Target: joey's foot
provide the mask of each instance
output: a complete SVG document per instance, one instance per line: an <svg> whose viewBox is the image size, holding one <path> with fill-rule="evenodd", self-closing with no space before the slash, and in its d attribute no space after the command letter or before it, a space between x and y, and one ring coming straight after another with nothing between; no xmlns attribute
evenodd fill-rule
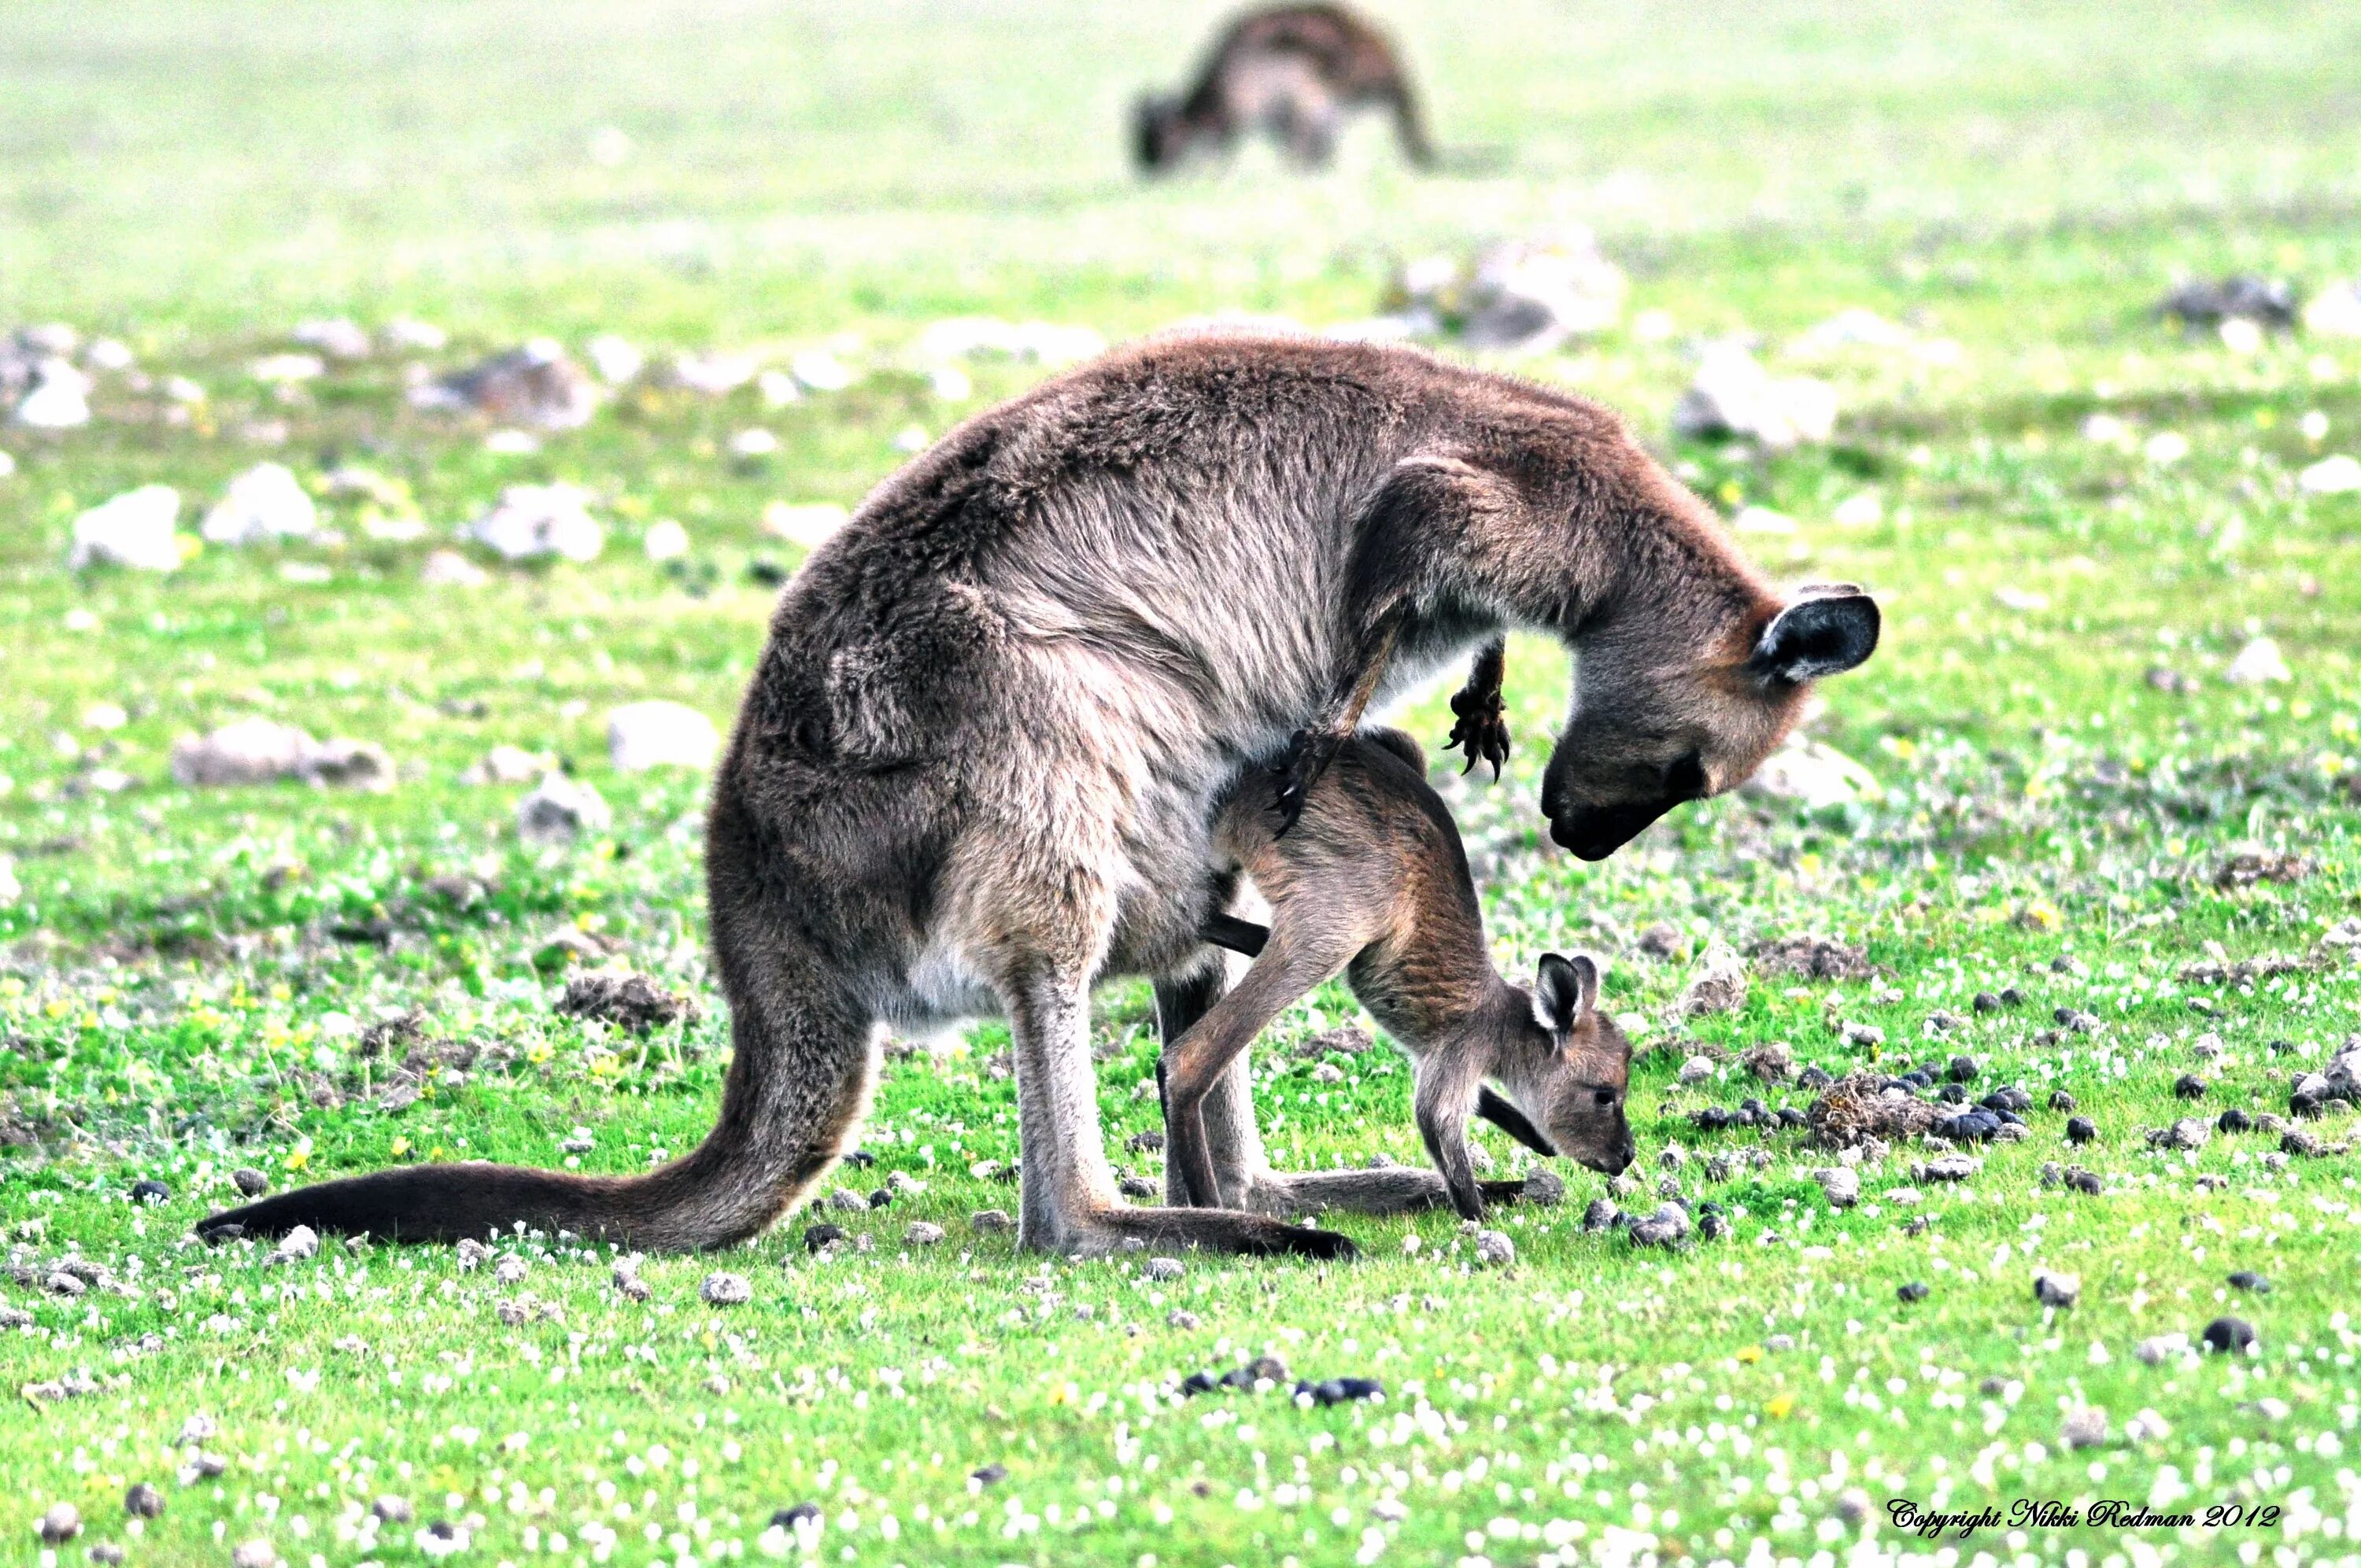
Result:
<svg viewBox="0 0 2361 1568"><path fill-rule="evenodd" d="M1387 1166L1376 1168L1290 1173L1266 1172L1252 1179L1243 1196L1244 1206L1260 1213L1294 1216L1334 1211L1376 1216L1410 1214L1454 1205L1449 1190L1440 1173L1423 1167ZM1495 1188L1504 1188L1513 1196L1517 1183L1484 1183L1485 1197L1493 1198Z"/></svg>
<svg viewBox="0 0 2361 1568"><path fill-rule="evenodd" d="M1290 740L1287 751L1274 767L1276 789L1272 808L1279 818L1275 835L1282 837L1295 825L1312 784L1316 783L1340 747L1342 736L1300 729Z"/></svg>
<svg viewBox="0 0 2361 1568"><path fill-rule="evenodd" d="M1326 1260L1352 1259L1358 1252L1350 1238L1334 1232L1287 1223L1266 1216L1230 1209L1113 1209L1096 1215L1093 1230L1105 1229L1104 1245L1072 1250L1119 1251L1126 1238L1136 1238L1156 1247L1197 1248L1206 1251L1264 1256L1293 1255Z"/></svg>
<svg viewBox="0 0 2361 1568"><path fill-rule="evenodd" d="M1456 719L1444 746L1446 750L1464 750L1466 756L1463 775L1479 762L1489 762L1496 781L1510 753L1510 739L1501 694L1498 688L1479 689L1472 686L1454 695L1449 703Z"/></svg>

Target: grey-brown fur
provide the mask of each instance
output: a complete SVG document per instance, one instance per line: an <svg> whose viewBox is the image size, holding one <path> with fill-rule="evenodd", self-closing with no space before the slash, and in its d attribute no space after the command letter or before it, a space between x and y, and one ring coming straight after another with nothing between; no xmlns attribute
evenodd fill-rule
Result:
<svg viewBox="0 0 2361 1568"><path fill-rule="evenodd" d="M1511 625L1550 630L1576 652L1575 708L1544 780L1554 834L1602 855L1632 817L1745 778L1794 722L1806 674L1860 661L1874 640L1875 610L1861 598L1809 599L1786 611L1706 509L1636 447L1615 417L1587 401L1391 348L1257 337L1152 341L1057 378L959 427L883 484L784 592L712 791L707 846L711 933L735 1050L716 1131L691 1155L645 1177L601 1181L479 1167L418 1167L289 1193L210 1221L447 1237L519 1220L665 1250L719 1246L754 1235L799 1201L853 1136L876 1072L878 1034L995 1013L1009 1018L1019 1088L1023 1245L1062 1253L1106 1251L1126 1243L1341 1253L1344 1239L1227 1210L1127 1208L1118 1201L1100 1132L1086 1015L1093 983L1116 974L1154 976L1162 1020L1177 1035L1219 996L1218 966L1198 934L1222 896L1211 834L1215 803L1301 729L1332 730L1374 669L1378 701Z"/></svg>
<svg viewBox="0 0 2361 1568"><path fill-rule="evenodd" d="M1370 105L1389 111L1404 156L1424 167L1435 161L1412 90L1393 46L1377 28L1341 5L1317 4L1268 7L1240 16L1223 32L1191 86L1178 96L1144 98L1135 110L1135 157L1149 173L1164 170L1201 148L1227 150L1240 136L1260 130L1275 137L1297 164L1315 170L1330 161L1347 113Z"/></svg>
<svg viewBox="0 0 2361 1568"><path fill-rule="evenodd" d="M1167 1168L1191 1203L1297 1212L1312 1204L1387 1213L1447 1200L1467 1219L1485 1212L1465 1133L1488 1082L1505 1091L1510 1105L1497 1113L1542 1153L1569 1157L1612 1176L1629 1165L1633 1146L1624 1110L1630 1044L1596 1006L1599 973L1590 959L1545 955L1533 990L1501 978L1488 954L1480 910L1456 824L1429 784L1416 742L1395 729L1365 730L1341 747L1288 832L1279 833L1258 780L1234 795L1216 817L1213 844L1226 865L1245 872L1272 911L1268 930L1237 944L1257 955L1240 982L1165 1051L1160 1065L1167 1127ZM1436 1171L1381 1169L1276 1178L1249 1168L1218 1171L1202 1116L1204 1100L1269 1022L1307 991L1341 973L1379 1025L1415 1061L1414 1114ZM1239 923L1219 922L1228 941Z"/></svg>

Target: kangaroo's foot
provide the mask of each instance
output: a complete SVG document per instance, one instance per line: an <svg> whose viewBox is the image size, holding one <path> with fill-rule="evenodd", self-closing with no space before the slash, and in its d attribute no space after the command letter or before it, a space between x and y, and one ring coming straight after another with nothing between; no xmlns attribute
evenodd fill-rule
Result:
<svg viewBox="0 0 2361 1568"><path fill-rule="evenodd" d="M1274 766L1276 791L1272 805L1279 820L1276 836L1283 836L1295 825L1312 784L1321 777L1343 742L1345 735L1330 730L1299 729L1293 736L1285 753Z"/></svg>
<svg viewBox="0 0 2361 1568"><path fill-rule="evenodd" d="M1471 687L1455 695L1449 702L1456 719L1444 746L1446 750L1465 750L1466 760L1462 773L1471 771L1478 762L1488 762L1496 780L1510 754L1510 740L1502 696L1499 689L1481 690Z"/></svg>
<svg viewBox="0 0 2361 1568"><path fill-rule="evenodd" d="M1264 1214L1221 1209L1136 1208L1110 1205L1056 1224L1053 1234L1020 1234L1020 1246L1063 1255L1104 1255L1146 1245L1151 1248L1189 1249L1257 1256L1299 1255L1325 1260L1351 1260L1358 1252L1350 1239L1337 1233L1287 1223Z"/></svg>
<svg viewBox="0 0 2361 1568"><path fill-rule="evenodd" d="M1245 1205L1257 1213L1295 1216L1334 1211L1381 1216L1418 1212L1453 1204L1447 1186L1439 1172L1424 1168L1388 1167L1292 1173L1263 1172L1251 1180L1245 1196ZM1477 1184L1487 1203L1511 1203L1520 1198L1523 1185L1519 1181L1491 1180Z"/></svg>

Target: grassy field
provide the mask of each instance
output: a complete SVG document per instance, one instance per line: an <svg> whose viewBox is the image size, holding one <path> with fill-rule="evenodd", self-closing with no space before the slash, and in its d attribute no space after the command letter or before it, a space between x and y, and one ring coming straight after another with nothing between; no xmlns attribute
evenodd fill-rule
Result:
<svg viewBox="0 0 2361 1568"><path fill-rule="evenodd" d="M102 374L88 428L0 439L0 1215L4 1221L0 1562L75 1563L96 1542L142 1563L1806 1563L1914 1552L1943 1564L2312 1561L2361 1551L2353 1117L2333 1104L2302 1154L2263 1129L2164 1151L2143 1135L2180 1117L2273 1113L2360 1024L2361 774L2361 495L2306 493L2305 467L2361 448L2361 340L2291 334L2239 351L2148 313L2176 274L2257 269L2314 290L2361 272L2361 14L2345 6L1617 5L1382 6L1432 90L1442 139L1498 165L1471 178L1409 179L1370 126L1329 176L1290 181L1268 158L1143 190L1119 156L1129 96L1180 76L1215 6L400 5L17 5L0 18L0 326L57 319L127 344L156 387ZM1038 364L927 359L928 324L981 312L1131 334L1220 310L1341 323L1380 312L1401 260L1577 220L1633 280L1622 326L1513 368L1605 399L1725 512L1768 507L1795 525L1741 540L1783 577L1860 580L1886 606L1886 644L1811 727L1880 787L1821 811L1745 795L1688 809L1598 867L1547 849L1534 795L1566 674L1546 645L1511 652L1519 755L1505 781L1445 785L1478 862L1496 955L1519 975L1547 948L1593 951L1640 1041L1631 1211L1672 1193L1721 1206L1731 1234L1659 1253L1581 1225L1600 1179L1567 1169L1565 1204L1499 1211L1516 1261L1483 1269L1455 1220L1335 1221L1364 1250L1349 1266L1187 1258L1179 1277L1024 1256L970 1215L1014 1206L1014 1094L996 1024L891 1062L849 1189L906 1179L886 1209L826 1208L721 1258L646 1260L644 1303L615 1288L608 1254L511 1237L488 1260L337 1242L291 1263L188 1236L248 1168L277 1186L407 1160L489 1157L627 1172L695 1142L715 1106L728 1035L701 948L699 775L609 767L606 713L666 696L728 722L793 546L763 531L771 503L855 502L911 444L1046 373ZM2031 1131L1958 1184L1913 1174L1944 1150L1898 1142L1839 1210L1812 1174L1838 1158L1796 1131L1699 1130L1699 1110L1815 1097L1750 1078L1737 1054L1772 1039L1830 1073L1976 1058L1974 1093L2023 1085ZM650 351L833 352L852 383L791 403L638 387L531 451L406 401L404 381L548 333L577 351L606 332ZM1290 1013L1258 1053L1257 1104L1283 1164L1421 1158L1398 1060L1298 1048L1358 1014L1335 989ZM336 541L201 551L170 576L66 568L77 513L137 484L176 486L188 532L234 475L269 459L316 488ZM1704 337L1737 332L1839 390L1838 438L1780 456L1674 440L1667 417ZM257 714L384 745L400 773L390 793L174 785L173 740ZM608 533L598 560L432 587L422 564L512 483L579 483ZM519 842L512 786L462 782L495 743L561 755L614 806L613 827L562 850ZM1153 1179L1154 1037L1143 988L1114 986L1097 1015L1109 1146ZM1684 1020L1673 1005L1707 954L1810 934L1861 948L1868 974L1815 981L1757 965L1742 1008ZM704 1016L641 1039L554 1011L566 971L606 960L696 995ZM303 317L431 320L453 340L282 383L258 374ZM1378 1377L1384 1401L1319 1408L1272 1388L1182 1397L1180 1379L1268 1354L1297 1378ZM1968 1512L2050 1500L2084 1517L1919 1538L1890 1520L1889 1500ZM1857 306L1907 325L1914 346L1806 353L1807 328ZM2256 1328L2254 1355L2135 1350L2228 1313ZM2106 1498L2198 1519L2121 1529L2088 1515ZM2230 665L2265 636L2289 678L2236 685ZM1438 691L1395 718L1437 747L1450 722ZM2037 1267L2081 1277L2070 1309L2035 1300ZM699 1299L715 1267L752 1281L745 1305ZM357 463L387 481L375 500L327 492ZM34 1527L62 1502L85 1528L49 1548ZM658 563L642 545L669 519L690 548ZM160 1518L126 1516L137 1482L161 1488ZM2070 1146L2059 1088L2098 1132Z"/></svg>

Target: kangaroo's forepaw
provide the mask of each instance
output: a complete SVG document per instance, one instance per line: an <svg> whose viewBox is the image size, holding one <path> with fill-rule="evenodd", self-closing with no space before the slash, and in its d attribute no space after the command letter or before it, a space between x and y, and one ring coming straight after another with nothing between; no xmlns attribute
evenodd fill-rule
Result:
<svg viewBox="0 0 2361 1568"><path fill-rule="evenodd" d="M1463 774L1482 761L1490 764L1496 781L1510 753L1510 739L1501 694L1497 688L1482 690L1470 687L1455 695L1449 701L1456 720L1444 746L1446 750L1465 750L1466 760Z"/></svg>
<svg viewBox="0 0 2361 1568"><path fill-rule="evenodd" d="M1279 818L1275 836L1283 837L1298 821L1310 790L1323 773L1343 742L1340 736L1301 729L1292 736L1286 752L1273 769L1278 782L1272 807Z"/></svg>

